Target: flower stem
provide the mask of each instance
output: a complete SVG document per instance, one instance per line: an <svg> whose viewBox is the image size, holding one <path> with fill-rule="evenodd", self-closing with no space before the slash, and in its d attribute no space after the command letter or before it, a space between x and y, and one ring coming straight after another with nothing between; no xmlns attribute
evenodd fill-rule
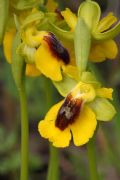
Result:
<svg viewBox="0 0 120 180"><path fill-rule="evenodd" d="M28 120L27 109L27 103L26 96L25 87L23 86L19 91L20 100L21 112L21 178L19 179L24 180L28 180L28 157L29 155L28 156L29 152L28 146L29 142L28 144L29 134Z"/></svg>
<svg viewBox="0 0 120 180"><path fill-rule="evenodd" d="M48 170L47 180L58 180L59 178L59 155L58 151L59 151L57 148L53 147L51 143L49 143L50 152L50 156ZM48 79L45 79L44 83L45 85L46 96L47 102L47 109L49 109L53 103L53 96L52 98L53 93L51 83Z"/></svg>
<svg viewBox="0 0 120 180"><path fill-rule="evenodd" d="M59 178L59 158L57 157L59 157L58 153L58 149L54 147L50 144L50 158L49 162L48 173L47 180L58 180Z"/></svg>
<svg viewBox="0 0 120 180"><path fill-rule="evenodd" d="M97 167L95 153L94 136L88 143L87 146L88 155L89 163L90 177L91 180L99 180L98 172L97 171Z"/></svg>

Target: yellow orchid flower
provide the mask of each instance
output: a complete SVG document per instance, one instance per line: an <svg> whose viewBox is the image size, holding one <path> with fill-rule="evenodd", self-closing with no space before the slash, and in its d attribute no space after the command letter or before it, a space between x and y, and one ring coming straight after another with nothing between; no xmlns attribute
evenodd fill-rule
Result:
<svg viewBox="0 0 120 180"><path fill-rule="evenodd" d="M26 75L29 76L37 76L43 74L47 77L55 81L59 81L62 80L62 72L63 70L67 72L67 66L70 70L69 65L75 64L71 58L67 50L56 37L53 33L48 32L44 31L38 31L36 27L36 21L34 21L35 18L39 20L42 16L42 19L44 15L36 10L37 9L33 9L31 12L31 18L29 15L23 22L21 26L21 36L22 42L18 48L19 49L17 53L18 53L23 56L24 56L26 63ZM5 34L3 43L5 56L8 62L12 64L12 44L16 31L14 27L13 29L9 29ZM31 21L30 18L32 19Z"/></svg>
<svg viewBox="0 0 120 180"><path fill-rule="evenodd" d="M47 139L51 142L52 142L55 147L65 147L69 146L70 141L73 137L73 141L76 146L80 146L83 145L89 141L89 140L93 135L97 125L97 120L106 121L108 121L112 119L116 112L114 107L112 105L107 99L111 99L112 97L112 91L114 91L110 88L95 88L92 84L88 84L81 81L76 86L66 97L65 99L52 107L49 111L45 117L45 119L39 122L38 129L41 136Z"/></svg>
<svg viewBox="0 0 120 180"><path fill-rule="evenodd" d="M34 65L33 70L34 70L32 73L32 69L30 70L29 71L30 66L28 67L27 74L34 75L35 70L34 69L36 69L44 75L49 78L55 81L59 81L62 80L62 73L61 69L67 72L66 68L68 67L68 72L71 69L69 65L71 64L69 54L66 48L64 48L62 44L56 37L53 33L44 31L39 31L33 27L28 27L22 34L22 41L23 41L18 49L19 53L25 57L27 65L28 64L32 64Z"/></svg>
<svg viewBox="0 0 120 180"><path fill-rule="evenodd" d="M116 56L118 52L118 48L116 42L113 40L111 39L100 42L96 42L92 41L92 44L90 52L89 59L93 62L101 62L107 59L115 59ZM117 18L112 14L114 13L110 13L100 21L98 23L96 27L97 28L93 30L96 31L94 32L101 33L108 30L117 20ZM61 13L69 27L70 27L70 31L74 31L75 27L77 23L77 17L70 9L66 8L66 10L61 12Z"/></svg>
<svg viewBox="0 0 120 180"><path fill-rule="evenodd" d="M22 55L24 55L28 58L34 59L33 62L27 63L26 68L26 75L29 76L37 76L41 74L41 73L55 81L60 81L62 78L62 73L61 68L62 68L67 71L65 65L67 65L69 63L70 59L69 54L68 52L56 38L54 34L42 31L40 32L36 32L35 30L36 36L32 35L32 34L34 30L30 28L22 35L23 37L23 42L24 40L26 44L23 49ZM12 63L12 54L11 56L12 49L12 45L13 39L15 35L16 31L15 29L10 29L12 30L6 31L3 42L4 52L6 59L9 63ZM69 67L68 65L68 69L69 71ZM37 47L37 51L36 49Z"/></svg>

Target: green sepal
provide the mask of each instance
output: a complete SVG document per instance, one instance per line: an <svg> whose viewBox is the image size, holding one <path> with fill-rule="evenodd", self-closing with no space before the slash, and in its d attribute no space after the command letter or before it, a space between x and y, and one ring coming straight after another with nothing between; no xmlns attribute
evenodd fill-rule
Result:
<svg viewBox="0 0 120 180"><path fill-rule="evenodd" d="M91 43L91 34L90 30L86 24L83 18L79 17L77 23L75 30L74 42L75 46L75 51L76 63L79 70L79 71L80 76L82 72L86 70L86 69L89 55Z"/></svg>
<svg viewBox="0 0 120 180"><path fill-rule="evenodd" d="M12 3L12 5L15 9L19 10L23 10L33 8L40 4L43 4L43 0L38 0L40 1L36 0L26 0L28 1L24 0L16 0L18 1L14 0Z"/></svg>
<svg viewBox="0 0 120 180"><path fill-rule="evenodd" d="M95 33L95 32L92 34L94 42L95 41L99 41L97 42L102 41L103 41L115 38L119 33L120 35L120 21L118 24L111 29L106 31L106 32L99 33Z"/></svg>
<svg viewBox="0 0 120 180"><path fill-rule="evenodd" d="M69 31L64 30L57 26L53 23L50 21L49 22L51 31L52 31L61 38L71 41L75 40L74 39L74 33Z"/></svg>
<svg viewBox="0 0 120 180"><path fill-rule="evenodd" d="M88 71L84 71L83 73L82 71L81 77L81 81L85 83L91 84L95 87L97 87L97 88L101 86L101 83L97 81L97 80L93 74L94 73L92 73Z"/></svg>
<svg viewBox="0 0 120 180"><path fill-rule="evenodd" d="M5 31L7 21L8 17L9 5L9 0L0 0L0 44L2 44L3 39Z"/></svg>
<svg viewBox="0 0 120 180"><path fill-rule="evenodd" d="M66 97L69 92L77 85L77 81L76 81L65 74L63 74L63 78L62 81L57 82L53 81L53 83L56 88L60 94L64 97Z"/></svg>
<svg viewBox="0 0 120 180"><path fill-rule="evenodd" d="M97 3L93 1L86 1L84 2L80 5L80 6L78 10L78 17L82 17L83 18L85 22L92 31L94 31L96 28L98 24L100 18L101 12L99 5Z"/></svg>
<svg viewBox="0 0 120 180"><path fill-rule="evenodd" d="M96 118L97 120L106 121L112 120L114 116L116 113L116 111L114 107L107 99L103 98L99 98L97 97L94 101L89 104L89 105L95 113L96 114Z"/></svg>
<svg viewBox="0 0 120 180"><path fill-rule="evenodd" d="M27 26L35 21L39 21L43 19L44 17L44 13L39 11L40 12L38 12L31 14L28 16L26 18L23 22L21 28L21 30Z"/></svg>
<svg viewBox="0 0 120 180"><path fill-rule="evenodd" d="M23 57L16 53L17 48L18 46L21 42L20 34L21 33L17 32L15 37L13 41L12 52L12 72L14 80L19 91L21 88L22 88L23 78L25 74L25 62Z"/></svg>

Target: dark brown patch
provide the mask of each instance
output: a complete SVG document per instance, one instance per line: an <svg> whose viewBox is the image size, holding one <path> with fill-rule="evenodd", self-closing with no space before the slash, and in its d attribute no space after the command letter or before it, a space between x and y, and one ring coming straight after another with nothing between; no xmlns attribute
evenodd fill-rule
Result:
<svg viewBox="0 0 120 180"><path fill-rule="evenodd" d="M70 61L70 57L68 52L66 48L63 47L63 46L53 33L49 32L49 35L48 36L44 36L44 39L47 43L50 49L52 54L58 59L62 59L62 61L66 64L68 64Z"/></svg>
<svg viewBox="0 0 120 180"><path fill-rule="evenodd" d="M74 123L74 122L76 118L80 112L82 103L82 100L78 98L73 98L71 94L69 94L66 98L58 113L55 123L56 127L57 127L61 130L63 130L70 124Z"/></svg>
<svg viewBox="0 0 120 180"><path fill-rule="evenodd" d="M64 18L61 13L61 11L58 7L57 9L56 7L55 12L58 16L58 18L63 20Z"/></svg>

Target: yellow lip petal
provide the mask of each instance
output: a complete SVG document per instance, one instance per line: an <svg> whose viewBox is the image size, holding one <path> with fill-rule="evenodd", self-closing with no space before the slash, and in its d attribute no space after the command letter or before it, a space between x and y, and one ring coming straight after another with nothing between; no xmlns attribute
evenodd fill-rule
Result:
<svg viewBox="0 0 120 180"><path fill-rule="evenodd" d="M4 54L6 58L6 60L9 61L7 62L11 64L12 62L12 45L13 39L15 35L16 31L15 29L11 29L10 31L6 31L3 42Z"/></svg>
<svg viewBox="0 0 120 180"><path fill-rule="evenodd" d="M57 115L58 112L60 108L64 101L65 100L61 101L53 106L48 112L45 117L45 120L49 121L54 120L56 119Z"/></svg>
<svg viewBox="0 0 120 180"><path fill-rule="evenodd" d="M51 141L55 147L66 147L68 146L71 139L71 135L69 126L68 128L67 128L63 131L62 131L58 128L55 126L55 122L57 115L58 112L63 102L64 101L62 101L58 103L51 108L47 114L45 118L45 120L40 121L39 125L38 126L39 134L40 132L41 136L47 139L49 139L50 143Z"/></svg>
<svg viewBox="0 0 120 180"><path fill-rule="evenodd" d="M75 145L78 146L82 145L88 142L89 140L93 135L96 128L97 123L95 114L94 113L88 106L84 106L79 115L76 119L76 121L70 126L71 132L72 130L73 140Z"/></svg>
<svg viewBox="0 0 120 180"><path fill-rule="evenodd" d="M115 59L116 55L117 57L118 52L118 48L116 42L113 40L110 40L103 42L102 45L103 48L105 53L105 56L110 59Z"/></svg>
<svg viewBox="0 0 120 180"><path fill-rule="evenodd" d="M55 128L55 121L49 121L49 122L45 120L41 120L43 121L40 121L38 128L39 132L40 132L41 136L47 139L49 139L50 143L51 141L55 147L63 147L61 148L65 147L69 146L69 145L71 138L70 128L67 128L63 131L59 130L56 126Z"/></svg>
<svg viewBox="0 0 120 180"><path fill-rule="evenodd" d="M61 67L61 61L56 58L56 57L52 55L48 47L43 45L41 45L38 49L35 54L35 62L37 69L38 69L47 77L55 81L59 81L62 80Z"/></svg>
<svg viewBox="0 0 120 180"><path fill-rule="evenodd" d="M61 13L69 27L73 30L74 30L77 22L77 17L69 8L65 8L67 9L61 12Z"/></svg>
<svg viewBox="0 0 120 180"><path fill-rule="evenodd" d="M89 57L90 61L95 62L101 62L105 60L106 58L104 52L104 51L100 45L101 44L94 44L96 45L92 45L91 48Z"/></svg>
<svg viewBox="0 0 120 180"><path fill-rule="evenodd" d="M118 48L114 40L108 40L106 41L105 41L101 43L92 45L90 52L89 59L93 62L101 62L105 60L106 58L111 59L115 59L116 55L117 57L118 52Z"/></svg>
<svg viewBox="0 0 120 180"><path fill-rule="evenodd" d="M29 76L33 77L41 75L41 72L36 68L35 64L27 64L26 67L26 75Z"/></svg>

